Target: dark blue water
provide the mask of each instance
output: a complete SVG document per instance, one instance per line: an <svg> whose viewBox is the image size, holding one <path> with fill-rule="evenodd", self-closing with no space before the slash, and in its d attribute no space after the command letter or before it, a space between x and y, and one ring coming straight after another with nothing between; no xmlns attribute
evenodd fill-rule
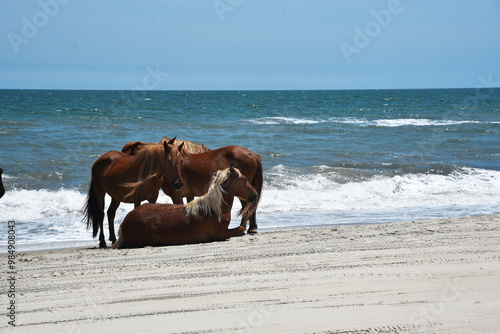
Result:
<svg viewBox="0 0 500 334"><path fill-rule="evenodd" d="M15 220L19 227L19 242L27 246L71 242L94 243L81 222L81 209L88 187L91 166L100 155L111 150L120 150L125 143L136 140L157 142L164 136L190 140L215 148L230 145L243 145L262 156L266 185L258 215L261 230L328 224L376 222L498 212L500 200L500 89L479 89L316 91L54 91L0 90L0 165L4 170L4 182L8 193L0 201L0 221ZM131 206L122 205L116 221L117 226ZM1 226L0 237L7 236ZM170 201L165 195L159 202Z"/></svg>

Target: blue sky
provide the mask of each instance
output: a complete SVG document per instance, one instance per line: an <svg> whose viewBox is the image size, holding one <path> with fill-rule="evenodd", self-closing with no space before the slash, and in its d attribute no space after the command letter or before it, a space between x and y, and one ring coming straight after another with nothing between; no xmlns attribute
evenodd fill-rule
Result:
<svg viewBox="0 0 500 334"><path fill-rule="evenodd" d="M351 1L321 0L161 0L155 1L103 0L46 0L24 1L2 1L0 5L0 88L53 89L157 89L161 90L206 89L322 89L445 88L500 86L500 1L496 0L418 0Z"/></svg>

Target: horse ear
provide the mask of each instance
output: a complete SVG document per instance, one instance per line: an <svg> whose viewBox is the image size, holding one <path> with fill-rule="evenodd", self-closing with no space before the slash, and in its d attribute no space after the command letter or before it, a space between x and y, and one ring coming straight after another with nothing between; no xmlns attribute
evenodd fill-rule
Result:
<svg viewBox="0 0 500 334"><path fill-rule="evenodd" d="M168 144L169 143L165 142L163 144L164 148L167 153L171 151L171 149Z"/></svg>
<svg viewBox="0 0 500 334"><path fill-rule="evenodd" d="M186 142L182 142L178 147L177 145L177 149L180 151L182 151L184 147L184 143Z"/></svg>
<svg viewBox="0 0 500 334"><path fill-rule="evenodd" d="M130 152L128 153L134 155L136 154L138 150L138 146L144 144L139 141L136 141L138 142L134 142L131 146L130 144L128 151Z"/></svg>
<svg viewBox="0 0 500 334"><path fill-rule="evenodd" d="M176 137L173 138L168 141L168 144L173 145L176 139Z"/></svg>
<svg viewBox="0 0 500 334"><path fill-rule="evenodd" d="M236 170L232 167L230 167L230 172L231 176L237 176Z"/></svg>

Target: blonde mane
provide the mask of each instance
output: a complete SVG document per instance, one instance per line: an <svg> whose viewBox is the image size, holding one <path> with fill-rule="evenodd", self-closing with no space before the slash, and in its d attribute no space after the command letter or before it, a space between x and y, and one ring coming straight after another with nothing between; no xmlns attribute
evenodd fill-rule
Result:
<svg viewBox="0 0 500 334"><path fill-rule="evenodd" d="M175 139L174 143L172 144L177 147L184 143L183 149L188 153L193 154L197 154L206 152L211 151L208 147L202 144L200 144L192 142L185 140L181 140ZM169 139L168 139L164 136L162 140L158 143L163 144L164 142L168 142Z"/></svg>
<svg viewBox="0 0 500 334"><path fill-rule="evenodd" d="M196 199L185 205L185 213L189 216L193 216L200 215L207 218L210 217L215 218L219 223L221 220L221 206L223 199L224 191L221 186L229 177L231 173L229 168L218 171L212 178L207 194L204 195ZM241 173L238 169L234 168L237 173L238 177L241 177Z"/></svg>

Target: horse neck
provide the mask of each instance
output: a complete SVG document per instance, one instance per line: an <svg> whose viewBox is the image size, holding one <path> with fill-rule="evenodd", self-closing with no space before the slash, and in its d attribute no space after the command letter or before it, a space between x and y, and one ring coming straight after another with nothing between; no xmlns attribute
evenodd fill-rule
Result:
<svg viewBox="0 0 500 334"><path fill-rule="evenodd" d="M214 188L210 187L208 193L185 205L186 212L190 215L194 215L199 214L207 219L210 216L219 218L221 222L229 222L231 217L230 215L234 197L233 195L227 192L227 186L222 188Z"/></svg>
<svg viewBox="0 0 500 334"><path fill-rule="evenodd" d="M152 175L158 176L162 176L163 171L164 167L163 154L163 150L159 151L155 149L155 150L141 152L134 156L130 163L132 167L140 171L139 179L145 179Z"/></svg>
<svg viewBox="0 0 500 334"><path fill-rule="evenodd" d="M231 217L231 211L234 199L234 195L228 192L227 193L227 189L224 189L221 208L221 216L222 220L225 220L230 221Z"/></svg>

